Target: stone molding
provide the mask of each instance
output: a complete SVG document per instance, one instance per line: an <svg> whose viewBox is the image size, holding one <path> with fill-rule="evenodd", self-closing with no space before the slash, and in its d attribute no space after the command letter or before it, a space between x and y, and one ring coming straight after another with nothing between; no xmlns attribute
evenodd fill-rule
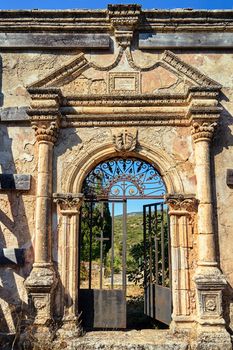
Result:
<svg viewBox="0 0 233 350"><path fill-rule="evenodd" d="M137 26L139 22L139 18L141 13L141 6L136 4L124 5L118 4L114 5L110 4L112 5L108 5L108 17L111 24L114 30L115 37L120 47L125 48L130 46L133 36L134 31Z"/></svg>
<svg viewBox="0 0 233 350"><path fill-rule="evenodd" d="M88 64L88 65L96 70L101 71L109 71L113 69L118 66L123 56L124 50L121 46L120 46L119 50L115 59L110 65L105 66L101 66L95 63L90 61Z"/></svg>
<svg viewBox="0 0 233 350"><path fill-rule="evenodd" d="M0 28L2 32L24 31L25 32L48 32L52 30L56 33L70 33L70 31L79 32L96 32L97 28L99 32L111 32L112 24L109 18L109 10L78 10L23 10L25 11L4 10L0 11ZM156 30L158 32L196 32L222 32L227 31L231 32L233 28L233 21L232 10L215 10L217 11L201 10L177 9L173 11L164 9L160 10L142 10L140 12L138 27L140 31ZM60 24L62 20L63 25Z"/></svg>
<svg viewBox="0 0 233 350"><path fill-rule="evenodd" d="M60 213L63 215L65 215L70 216L79 214L81 206L83 202L83 194L81 193L75 193L77 194L70 193L64 194L60 193L57 193L53 194L53 201L58 204Z"/></svg>
<svg viewBox="0 0 233 350"><path fill-rule="evenodd" d="M143 72L152 70L160 66L170 71L174 74L187 78L196 86L200 87L220 89L221 85L214 81L194 67L185 62L172 52L168 50L165 50L160 60L149 66L145 67L138 66L135 61L129 47L125 51L127 60L129 64L134 70ZM85 57L83 52L74 59L60 68L55 70L44 78L28 86L28 90L35 93L35 88L40 88L42 89L50 87L57 91L57 87L61 85L63 81L68 82L74 79L84 71L91 67L100 71L109 71L119 65L124 52L124 51L121 47L113 63L107 66L101 66L89 61Z"/></svg>

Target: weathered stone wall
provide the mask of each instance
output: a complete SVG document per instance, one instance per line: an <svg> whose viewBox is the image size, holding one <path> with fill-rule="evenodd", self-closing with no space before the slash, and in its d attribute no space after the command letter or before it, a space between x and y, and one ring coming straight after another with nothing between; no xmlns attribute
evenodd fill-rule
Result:
<svg viewBox="0 0 233 350"><path fill-rule="evenodd" d="M14 121L2 121L0 125L0 156L1 172L9 174L32 174L31 187L29 191L0 191L0 248L26 248L26 263L24 267L0 267L0 332L14 333L17 327L18 318L22 316L20 308L27 309L27 296L23 281L30 273L33 261L33 249L35 230L35 204L38 156L38 146L26 110L32 101L27 86L39 81L59 69L67 65L83 52L79 50L67 51L53 51L49 50L38 52L27 50L1 53L2 74L0 86L2 115L5 113L4 109L13 107L20 108L24 121L19 124ZM232 67L233 55L231 51L210 50L192 52L184 49L175 53L181 60L198 69L211 79L222 85L220 100L223 110L211 148L212 156L212 179L215 214L214 220L219 265L228 282L224 298L224 313L229 327L233 328L233 267L232 258L233 218L231 213L233 204L232 188L226 185L226 170L231 167L233 140L232 131L233 98ZM56 87L60 88L63 95L106 95L113 92L110 77L117 73L136 73L128 76L135 81L130 94L147 94L166 93L170 94L185 93L191 85L191 80L162 65L144 71L137 68L151 66L162 59L164 51L152 50L145 52L136 48L132 51L134 67L125 53L120 58L116 40L111 36L114 53L96 51L86 52L85 59L93 64L71 79L58 79ZM112 144L113 127L110 122L108 125L82 126L66 120L64 111L64 123L61 125L57 142L54 147L53 168L53 193L65 193L72 188L69 177L70 171L76 167L85 175L86 169L82 162L89 157ZM172 160L171 168L175 168L182 185L184 194L196 194L196 184L194 146L189 126L179 125L179 114L183 114L186 107L177 105L177 125L148 125L139 122L137 126L138 136L138 145L156 151L160 150ZM191 237L188 251L190 302L190 312L196 314L196 298L193 277L197 264L197 237L196 218L194 218L193 231L189 233ZM59 237L62 231L62 218L57 213L56 205L53 205L53 259L58 267L58 272L62 270ZM106 104L98 110L98 114L124 114L125 107L110 107ZM75 116L88 114L95 115L91 106L82 107L76 105L70 107ZM135 107L135 114L140 115L148 108L147 113L154 112L153 106ZM53 86L51 80L45 81L46 87ZM167 106L167 114L172 113L173 107ZM7 113L17 115L17 110L13 109ZM140 150L131 153L140 157ZM59 298L57 294L57 309L59 309ZM150 162L150 152L145 156ZM108 68L100 70L99 66ZM101 155L100 160L105 157Z"/></svg>

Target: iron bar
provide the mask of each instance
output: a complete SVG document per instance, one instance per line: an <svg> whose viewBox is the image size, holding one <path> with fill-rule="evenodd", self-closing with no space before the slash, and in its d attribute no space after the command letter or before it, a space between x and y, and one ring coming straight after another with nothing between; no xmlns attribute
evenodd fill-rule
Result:
<svg viewBox="0 0 233 350"><path fill-rule="evenodd" d="M115 204L116 203L112 202L112 226L111 230L112 228L111 237L111 289L115 288L114 287L114 218L115 212L114 210Z"/></svg>
<svg viewBox="0 0 233 350"><path fill-rule="evenodd" d="M127 204L126 199L123 203L123 238L122 236L123 243L122 260L122 279L123 289L126 293L126 257L127 239Z"/></svg>
<svg viewBox="0 0 233 350"><path fill-rule="evenodd" d="M146 206L143 206L143 232L144 250L144 313L147 314L148 312L148 308L147 287L147 247L146 240L147 236L146 223Z"/></svg>
<svg viewBox="0 0 233 350"><path fill-rule="evenodd" d="M78 258L79 262L78 267L79 265L78 271L79 269L78 278L78 287L80 290L81 284L80 278L81 276L81 257L82 237L81 227L81 223L82 219L81 221L83 211L83 207L81 206L80 210L79 219L79 229L78 246L79 251Z"/></svg>
<svg viewBox="0 0 233 350"><path fill-rule="evenodd" d="M100 289L102 289L103 279L103 234L104 218L104 202L102 202L101 211L102 225L101 229L100 246Z"/></svg>
<svg viewBox="0 0 233 350"><path fill-rule="evenodd" d="M93 233L92 229L93 217L93 202L90 202L90 221L89 225L90 231L90 244L89 249L90 247L89 254L89 289L91 289L92 272L92 249Z"/></svg>
<svg viewBox="0 0 233 350"><path fill-rule="evenodd" d="M170 231L170 222L169 209L168 207L166 212L167 216L167 221L168 225L167 223L168 228L167 231L168 247L168 267L169 283L169 287L172 288L172 280L171 271L172 273L171 268L171 248Z"/></svg>
<svg viewBox="0 0 233 350"><path fill-rule="evenodd" d="M162 265L162 286L165 286L165 255L164 248L165 250L164 233L164 221L163 208L163 204L161 204L161 249Z"/></svg>
<svg viewBox="0 0 233 350"><path fill-rule="evenodd" d="M154 238L155 252L155 283L158 284L159 282L159 259L158 255L159 251L158 239L158 235L157 228L158 230L157 211L157 205L155 205L155 226L154 230L155 234Z"/></svg>
<svg viewBox="0 0 233 350"><path fill-rule="evenodd" d="M152 257L153 259L152 254L153 254L152 247L152 241L151 218L151 207L149 207L148 219L149 219L148 231L149 235L149 281L151 285L152 281L153 272L152 268Z"/></svg>

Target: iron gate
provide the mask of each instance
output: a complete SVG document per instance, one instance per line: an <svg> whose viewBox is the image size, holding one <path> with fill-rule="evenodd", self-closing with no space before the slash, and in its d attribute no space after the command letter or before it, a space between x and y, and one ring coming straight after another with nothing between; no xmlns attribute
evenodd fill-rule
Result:
<svg viewBox="0 0 233 350"><path fill-rule="evenodd" d="M162 200L165 190L165 186L161 177L152 164L140 159L115 157L107 161L101 162L89 173L84 182L83 189L85 203L82 209L81 217L79 257L79 310L82 314L82 324L87 328L119 328L126 328L126 285L127 279L126 262L127 228L127 201L133 199L142 200ZM167 258L165 258L165 240L167 224L160 217L165 217L163 208L158 210L158 206L163 204L144 205L144 263L145 301L145 310L146 314L168 324L169 312L166 308L167 319L159 314L159 307L154 300L160 295L160 307L164 298L171 303L170 290L166 285L167 278L164 271L160 279L159 264L159 254L155 248L157 234L158 224L162 227L161 233L162 271L166 270ZM118 204L122 204L122 213L121 238L114 233L115 219L114 209ZM120 265L116 266L117 254L114 248L114 241L117 236L120 241L121 250L118 243L118 261Z"/></svg>
<svg viewBox="0 0 233 350"><path fill-rule="evenodd" d="M81 275L79 283L79 309L82 313L82 318L83 326L87 328L121 329L126 328L126 251L127 229L126 230L127 217L126 200L114 200L102 201L94 201L86 202L84 210L87 210L88 220L89 221L87 234L89 237L89 242L83 242L88 238L83 236L81 229L80 250L81 253L88 245L88 285L81 287ZM123 205L122 226L122 253L117 257L121 259L120 278L117 284L114 278L116 275L114 269L114 263L116 256L114 249L114 223L115 215L114 211L116 203ZM107 249L110 254L110 268L108 272L108 282L106 285L106 275L104 267L104 263ZM94 212L99 210L100 218L100 222L96 231ZM94 262L97 258L99 261L99 269L96 274ZM107 217L109 204L111 207L111 217ZM105 224L110 219L108 225ZM99 252L96 252L96 247Z"/></svg>
<svg viewBox="0 0 233 350"><path fill-rule="evenodd" d="M169 325L171 321L172 295L171 291L170 264L170 247L168 214L166 210L164 210L164 203L153 203L155 204L143 205L144 249L144 310L145 314L156 320L158 320L168 325Z"/></svg>

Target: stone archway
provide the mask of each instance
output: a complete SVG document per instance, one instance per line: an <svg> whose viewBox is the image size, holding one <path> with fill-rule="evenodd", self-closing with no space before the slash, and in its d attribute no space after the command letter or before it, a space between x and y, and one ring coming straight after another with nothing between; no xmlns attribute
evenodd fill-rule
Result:
<svg viewBox="0 0 233 350"><path fill-rule="evenodd" d="M67 271L77 272L77 232L80 206L82 201L81 184L86 174L96 162L118 152L126 152L135 156L135 134L131 127L140 129L144 126L153 128L152 134L161 127L166 131L171 127L186 135L193 142L190 146L196 158L190 162L196 171L194 191L199 202L196 226L197 202L194 195L185 190L185 174L178 174L171 156L166 155L158 146L149 147L140 142L137 150L138 156L152 162L158 167L170 193L167 199L170 209L172 232L172 248L175 270L173 284L173 327L178 328L189 328L195 321L198 325L197 330L200 336L212 340L212 328L229 344L229 337L225 331L225 323L222 317L222 294L226 281L217 266L213 220L213 203L211 193L210 154L210 143L221 109L217 106L221 86L185 62L171 52L166 51L152 67L138 67L129 48L130 42L125 42L126 47L120 47L118 56L112 65L101 67L87 61L83 53L76 59L42 80L32 85L28 90L33 100L29 112L36 135L39 150L36 225L36 260L31 274L26 282L29 295L36 307L37 315L35 324L42 327L52 317L52 295L56 282L51 255L51 226L52 168L53 146L57 138L58 128L78 128L83 128L95 134L97 127L112 129L118 133L112 142L102 140L100 148L86 149L87 154L83 156L78 152L78 156L73 156L73 165L64 172L65 184L63 194L54 194L55 199L59 204L60 212L63 216L63 240L67 238L66 246L71 247L68 254L64 253L68 258L61 265L64 285L69 295L65 312L64 323L73 324L76 328L77 316L77 281ZM146 71L151 71L160 66L181 79L184 85L184 93L177 94L173 91L154 92L149 94L140 90L140 80ZM76 95L68 95L73 88L66 83L80 78L83 70L91 69L101 75L109 90L104 94L86 95L76 91ZM193 248L197 254L196 261L192 268L192 274L195 279L195 284L190 274L190 253ZM126 91L114 88L114 81L124 85L125 78L129 79ZM122 59L128 62L128 73L122 65ZM192 238L194 233L199 244L193 244ZM116 127L125 128L121 131L117 131ZM216 340L214 335L213 340L214 345ZM173 154L169 149L168 154Z"/></svg>
<svg viewBox="0 0 233 350"><path fill-rule="evenodd" d="M167 193L166 200L169 207L171 234L172 284L172 297L173 301L172 328L190 328L195 318L190 305L194 287L191 288L191 279L189 254L192 248L193 235L195 229L197 204L194 196L184 192L182 177L177 170L175 166L175 160L163 150L159 148L152 148L143 143L138 144L134 149L128 152L124 153L117 151L114 142L94 149L82 158L77 157L70 168L67 168L63 176L66 180L64 183L64 192L69 195L55 195L57 201L60 205L60 212L63 216L63 236L61 245L65 247L62 252L63 260L61 272L62 283L73 301L73 305L70 304L65 312L69 317L64 319L64 322L76 319L78 311L77 300L78 300L77 289L77 283L78 269L77 258L78 254L77 247L77 243L79 232L79 211L75 209L83 196L81 192L83 182L89 172L99 163L110 158L124 154L124 156L133 157L144 160L154 165L161 175L167 188ZM73 247L69 251L69 257L65 246ZM69 271L73 271L71 276Z"/></svg>

